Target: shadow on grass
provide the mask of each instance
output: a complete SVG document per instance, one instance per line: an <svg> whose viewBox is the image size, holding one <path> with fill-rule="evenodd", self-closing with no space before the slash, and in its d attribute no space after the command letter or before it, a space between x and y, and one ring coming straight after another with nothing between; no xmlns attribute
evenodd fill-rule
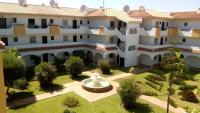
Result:
<svg viewBox="0 0 200 113"><path fill-rule="evenodd" d="M47 87L43 88L41 88L42 91L47 92L53 93L54 91L58 91L56 92L61 91L62 91L64 87L63 85L57 84L53 84L49 85Z"/></svg>
<svg viewBox="0 0 200 113"><path fill-rule="evenodd" d="M125 109L130 113L134 113L132 112L137 113L151 113L153 111L151 107L147 104L141 103L135 103L135 107L131 109L132 108L129 109Z"/></svg>
<svg viewBox="0 0 200 113"><path fill-rule="evenodd" d="M76 81L81 81L90 77L86 75L80 75L76 77L72 77L73 80Z"/></svg>
<svg viewBox="0 0 200 113"><path fill-rule="evenodd" d="M21 108L21 106L27 106L34 102L36 102L36 99L34 94L32 93L34 92L19 92L14 94L13 94L8 97L7 98L7 106L11 108L9 109L14 109Z"/></svg>

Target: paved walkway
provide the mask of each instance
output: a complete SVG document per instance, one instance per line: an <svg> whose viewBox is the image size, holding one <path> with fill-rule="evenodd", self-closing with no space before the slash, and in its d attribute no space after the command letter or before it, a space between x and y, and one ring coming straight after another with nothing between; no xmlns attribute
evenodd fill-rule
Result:
<svg viewBox="0 0 200 113"><path fill-rule="evenodd" d="M33 97L29 97L24 99L18 100L8 104L8 107L15 107L31 103L42 100L57 96L62 95L69 92L74 92L90 102L94 102L101 99L105 98L112 95L117 94L117 89L119 86L120 85L116 82L113 81L121 78L128 77L132 75L131 73L123 73L125 74L120 74L118 75L105 78L106 79L110 81L113 87L113 88L111 91L103 93L92 93L85 90L81 87L81 85L82 83L77 81L62 85L64 86L64 89L60 90L61 91L56 91L39 95ZM151 103L159 106L166 109L167 103L164 101L158 99L154 97L141 95L140 98L147 101ZM175 108L171 106L170 107L170 111L176 113L184 113L184 109L180 108ZM89 76L91 76L94 74L88 71L83 73Z"/></svg>

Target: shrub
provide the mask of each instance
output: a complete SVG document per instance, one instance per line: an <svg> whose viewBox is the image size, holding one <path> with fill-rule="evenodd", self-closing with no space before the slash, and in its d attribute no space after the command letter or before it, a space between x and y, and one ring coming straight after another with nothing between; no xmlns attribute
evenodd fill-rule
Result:
<svg viewBox="0 0 200 113"><path fill-rule="evenodd" d="M135 68L134 67L130 67L129 69L129 73L134 73L135 72Z"/></svg>
<svg viewBox="0 0 200 113"><path fill-rule="evenodd" d="M143 95L152 96L158 96L158 94L154 92L149 91L145 91L144 90Z"/></svg>
<svg viewBox="0 0 200 113"><path fill-rule="evenodd" d="M162 75L162 76L154 74L149 75L147 76L155 80L162 81L166 81L166 76Z"/></svg>
<svg viewBox="0 0 200 113"><path fill-rule="evenodd" d="M189 113L200 113L200 111L199 111L195 108L185 107L186 112Z"/></svg>
<svg viewBox="0 0 200 113"><path fill-rule="evenodd" d="M197 88L197 86L195 85L189 85L185 84L187 85L183 85L179 87L179 90L192 90Z"/></svg>
<svg viewBox="0 0 200 113"><path fill-rule="evenodd" d="M72 76L72 77L76 77L80 74L82 73L84 66L83 60L79 57L71 56L73 57L70 57L68 61L65 62L65 67Z"/></svg>
<svg viewBox="0 0 200 113"><path fill-rule="evenodd" d="M104 74L110 74L110 66L107 61L101 61L99 67L103 73Z"/></svg>
<svg viewBox="0 0 200 113"><path fill-rule="evenodd" d="M148 81L147 80L146 84L155 89L158 90L160 89L159 86L152 83Z"/></svg>
<svg viewBox="0 0 200 113"><path fill-rule="evenodd" d="M25 76L26 80L30 81L31 80L36 80L34 71L35 67L26 67L25 72Z"/></svg>
<svg viewBox="0 0 200 113"><path fill-rule="evenodd" d="M41 63L35 67L35 74L37 78L37 79L40 83L40 86L43 88L48 86L51 85L56 76L55 77L56 72L56 68L50 64L45 62L43 62Z"/></svg>
<svg viewBox="0 0 200 113"><path fill-rule="evenodd" d="M178 107L176 103L173 99L170 99L169 101L170 105L176 108Z"/></svg>
<svg viewBox="0 0 200 113"><path fill-rule="evenodd" d="M76 98L72 97L66 97L64 101L63 100L63 105L67 107L71 108L79 106L79 102Z"/></svg>
<svg viewBox="0 0 200 113"><path fill-rule="evenodd" d="M78 51L74 51L73 54L72 52L73 56L79 57L85 61L86 59L86 55L84 51L82 50L76 50Z"/></svg>
<svg viewBox="0 0 200 113"><path fill-rule="evenodd" d="M141 94L140 88L139 88L133 80L128 79L126 80L125 80L120 83L120 88L119 86L118 92L120 96L122 101L125 108L129 108L134 106L135 101L138 99Z"/></svg>
<svg viewBox="0 0 200 113"><path fill-rule="evenodd" d="M14 82L14 86L19 89L23 90L27 88L28 84L26 80L24 79L18 79Z"/></svg>
<svg viewBox="0 0 200 113"><path fill-rule="evenodd" d="M55 58L55 61L54 65L56 66L57 72L65 72L66 71L65 68L65 64L64 66L65 60L66 59L63 59Z"/></svg>
<svg viewBox="0 0 200 113"><path fill-rule="evenodd" d="M144 78L149 81L150 82L151 82L160 86L163 86L163 82L155 80L156 79L151 78L151 76L148 76Z"/></svg>
<svg viewBox="0 0 200 113"><path fill-rule="evenodd" d="M69 109L66 109L62 112L65 113L76 113L76 112Z"/></svg>
<svg viewBox="0 0 200 113"><path fill-rule="evenodd" d="M185 84L187 83L182 80L178 78L177 78L172 81L172 82L177 85L187 85Z"/></svg>
<svg viewBox="0 0 200 113"><path fill-rule="evenodd" d="M182 94L182 99L186 101L192 102L196 102L194 103L199 102L196 96L193 91L188 90L184 90L180 93Z"/></svg>
<svg viewBox="0 0 200 113"><path fill-rule="evenodd" d="M175 94L176 90L173 88L171 88L171 90L170 94L173 95ZM169 92L169 89L168 90Z"/></svg>

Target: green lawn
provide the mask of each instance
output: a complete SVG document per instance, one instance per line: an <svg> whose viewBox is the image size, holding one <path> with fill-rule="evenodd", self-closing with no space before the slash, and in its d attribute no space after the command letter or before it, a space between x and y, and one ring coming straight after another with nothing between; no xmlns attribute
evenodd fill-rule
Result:
<svg viewBox="0 0 200 113"><path fill-rule="evenodd" d="M148 81L144 78L147 76L154 73L154 69L153 71L147 72L141 74L130 76L132 77L124 78L125 79L129 79L133 78L141 88L143 91L147 91L156 92L159 96L156 97L165 101L167 100L167 87L168 85L166 81L164 84L164 89L163 87L162 91L158 91L153 88L149 86L144 82ZM178 106L183 108L188 106L192 108L196 108L196 109L200 110L200 103L197 103L197 104L181 100L181 96L179 95L178 94L179 90L178 89L178 85L173 85L173 87L176 91L176 94L172 96L173 100L177 103ZM185 81L189 84L192 84L197 85L200 90L200 73L197 73L190 71L186 74L189 74L190 76L194 76L195 80L196 81ZM197 95L197 96L200 101L200 94ZM118 79L120 80L116 80L119 82L123 80L124 79ZM167 74L166 71L165 74Z"/></svg>
<svg viewBox="0 0 200 113"><path fill-rule="evenodd" d="M143 100L139 99L137 102L137 106L139 106L135 109L129 110L124 109L121 105L121 103L120 99L118 95L114 95L101 100L97 101L93 103L90 103L86 100L82 98L74 93L70 93L63 95L59 96L49 99L41 101L25 106L18 108L9 109L8 113L62 113L62 111L66 108L62 105L62 101L63 101L65 97L70 96L76 97L80 102L80 106L72 109L75 111L77 112L75 113L162 113L167 111L155 105L149 103Z"/></svg>

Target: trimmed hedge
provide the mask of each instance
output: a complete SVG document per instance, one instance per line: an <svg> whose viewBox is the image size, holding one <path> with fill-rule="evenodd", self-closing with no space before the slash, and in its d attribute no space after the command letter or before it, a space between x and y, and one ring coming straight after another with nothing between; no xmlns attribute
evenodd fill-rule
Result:
<svg viewBox="0 0 200 113"><path fill-rule="evenodd" d="M78 99L77 99L73 97L66 97L64 101L63 100L63 105L67 107L71 108L79 106L79 102Z"/></svg>
<svg viewBox="0 0 200 113"><path fill-rule="evenodd" d="M179 87L179 90L192 90L197 88L197 86L195 85L189 85L185 84L187 85L183 85Z"/></svg>
<svg viewBox="0 0 200 113"><path fill-rule="evenodd" d="M170 105L176 108L178 107L176 103L173 99L169 99L171 100L169 101Z"/></svg>
<svg viewBox="0 0 200 113"><path fill-rule="evenodd" d="M159 81L158 81L154 79L150 76L148 76L144 78L149 81L150 82L151 82L160 86L163 86L163 82Z"/></svg>
<svg viewBox="0 0 200 113"><path fill-rule="evenodd" d="M144 83L146 83L146 84L153 88L157 90L160 90L160 87L159 86L148 81Z"/></svg>
<svg viewBox="0 0 200 113"><path fill-rule="evenodd" d="M152 96L158 96L158 94L154 92L149 91L145 91L144 90L143 95Z"/></svg>

